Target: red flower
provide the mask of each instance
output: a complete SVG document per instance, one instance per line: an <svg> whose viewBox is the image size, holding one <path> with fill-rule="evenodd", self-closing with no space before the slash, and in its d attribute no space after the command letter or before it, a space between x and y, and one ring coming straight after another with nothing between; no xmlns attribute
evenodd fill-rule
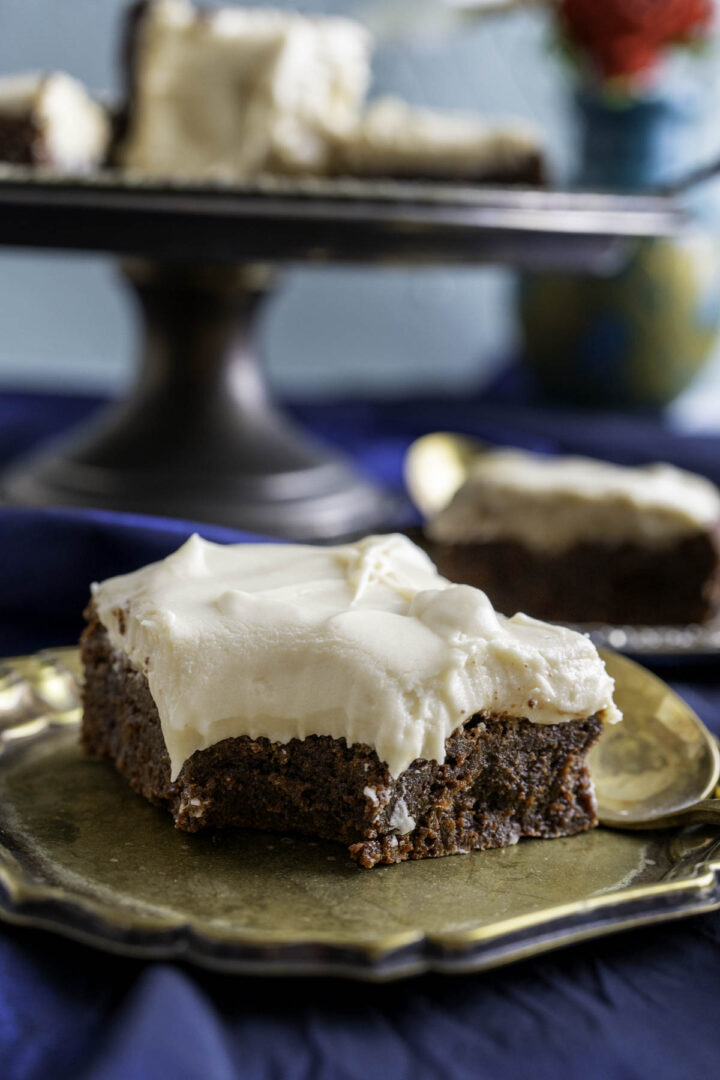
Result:
<svg viewBox="0 0 720 1080"><path fill-rule="evenodd" d="M595 61L602 75L609 78L636 75L652 67L659 60L660 50L638 35L627 35L603 41L595 51Z"/></svg>
<svg viewBox="0 0 720 1080"><path fill-rule="evenodd" d="M633 76L653 66L668 45L699 39L709 28L713 15L713 0L559 0L559 17L563 34L570 43L583 52L603 77Z"/></svg>

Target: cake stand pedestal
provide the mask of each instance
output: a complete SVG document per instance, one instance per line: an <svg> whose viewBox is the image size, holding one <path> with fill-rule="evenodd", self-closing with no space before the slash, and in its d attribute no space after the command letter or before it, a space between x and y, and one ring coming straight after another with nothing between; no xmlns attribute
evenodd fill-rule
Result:
<svg viewBox="0 0 720 1080"><path fill-rule="evenodd" d="M122 269L138 296L144 322L143 356L135 386L127 400L111 408L55 446L28 459L5 477L5 493L12 502L36 504L61 503L190 518L298 540L337 539L392 524L396 506L389 496L363 478L343 458L303 433L271 398L252 343L254 316L272 284L272 270L260 265L237 267L166 264L141 260L125 260Z"/></svg>
<svg viewBox="0 0 720 1080"><path fill-rule="evenodd" d="M0 478L1 495L12 503L81 505L189 518L302 541L335 540L394 526L399 502L358 474L348 461L299 430L269 394L252 346L252 323L271 285L273 269L292 263L358 262L391 265L490 263L526 268L576 267L610 270L636 237L673 234L683 226L684 216L669 198L462 187L455 185L334 180L282 181L276 178L234 188L144 184L109 171L86 178L60 178L15 167L0 168L0 245L104 252L124 258L123 269L138 296L144 319L145 341L137 381L128 399L70 436L17 463Z"/></svg>

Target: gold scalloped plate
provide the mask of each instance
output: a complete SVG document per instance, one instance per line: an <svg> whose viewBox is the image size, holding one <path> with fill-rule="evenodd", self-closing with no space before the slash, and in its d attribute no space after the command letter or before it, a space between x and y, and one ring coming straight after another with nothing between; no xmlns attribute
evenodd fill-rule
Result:
<svg viewBox="0 0 720 1080"><path fill-rule="evenodd" d="M428 971L465 972L486 969L621 929L720 908L720 835L713 828L649 833L622 833L601 829L569 839L524 841L512 848L362 871L352 863L342 847L293 837L237 831L191 836L174 831L169 817L134 795L109 765L83 759L78 747L78 653L71 648L0 662L0 917L10 922L45 928L113 952L141 957L184 960L233 974L332 975L383 981ZM642 695L641 669L617 658L618 702L637 708Z"/></svg>

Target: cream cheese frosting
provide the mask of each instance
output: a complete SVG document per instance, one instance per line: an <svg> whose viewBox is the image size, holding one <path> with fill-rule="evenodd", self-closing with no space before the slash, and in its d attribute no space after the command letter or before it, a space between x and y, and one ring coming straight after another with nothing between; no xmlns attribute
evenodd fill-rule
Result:
<svg viewBox="0 0 720 1080"><path fill-rule="evenodd" d="M443 762L445 738L475 712L498 713L542 723L557 723L601 713L610 721L620 717L612 701L613 682L588 637L517 614L510 620L496 613L483 591L444 580L424 553L403 535L372 536L356 543L333 547L275 544L216 545L194 536L166 560L93 586L94 604L113 645L145 673L156 705L175 778L188 756L225 738L243 735L283 742L316 734L372 746L395 778L418 757Z"/></svg>
<svg viewBox="0 0 720 1080"><path fill-rule="evenodd" d="M515 450L502 450L481 454L452 500L426 524L425 531L431 539L446 543L468 543L510 539L537 550L558 553L582 541L616 544L633 541L644 545L663 545L707 529L720 520L720 492L709 480L665 464L625 467L581 457L548 457Z"/></svg>
<svg viewBox="0 0 720 1080"><path fill-rule="evenodd" d="M356 175L402 175L446 176L476 178L490 172L502 172L540 153L541 142L538 132L531 124L518 120L489 119L474 114L413 107L396 98L385 96L371 105L338 149L344 170Z"/></svg>
<svg viewBox="0 0 720 1080"><path fill-rule="evenodd" d="M199 10L186 0L155 0L144 11L134 38L132 107L128 135L121 153L124 166L150 176L240 180L265 172L324 172L334 141L354 125L369 82L370 36L358 23L341 17L311 17L272 9L233 7Z"/></svg>

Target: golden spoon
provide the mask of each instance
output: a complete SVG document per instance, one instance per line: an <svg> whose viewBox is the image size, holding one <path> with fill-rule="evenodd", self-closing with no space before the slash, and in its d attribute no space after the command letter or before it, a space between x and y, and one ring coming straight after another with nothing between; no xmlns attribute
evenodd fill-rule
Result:
<svg viewBox="0 0 720 1080"><path fill-rule="evenodd" d="M595 786L601 825L625 829L649 829L707 823L720 825L720 798L710 798L720 781L720 751L715 739L685 702L657 677L627 658L605 650L600 650L608 671L616 682L615 701L625 716L621 724L607 726L589 758L591 772Z"/></svg>
<svg viewBox="0 0 720 1080"><path fill-rule="evenodd" d="M427 519L448 505L455 493L465 481L473 461L489 448L489 444L473 437L447 432L434 432L414 440L406 452L403 467L406 488L414 504Z"/></svg>

